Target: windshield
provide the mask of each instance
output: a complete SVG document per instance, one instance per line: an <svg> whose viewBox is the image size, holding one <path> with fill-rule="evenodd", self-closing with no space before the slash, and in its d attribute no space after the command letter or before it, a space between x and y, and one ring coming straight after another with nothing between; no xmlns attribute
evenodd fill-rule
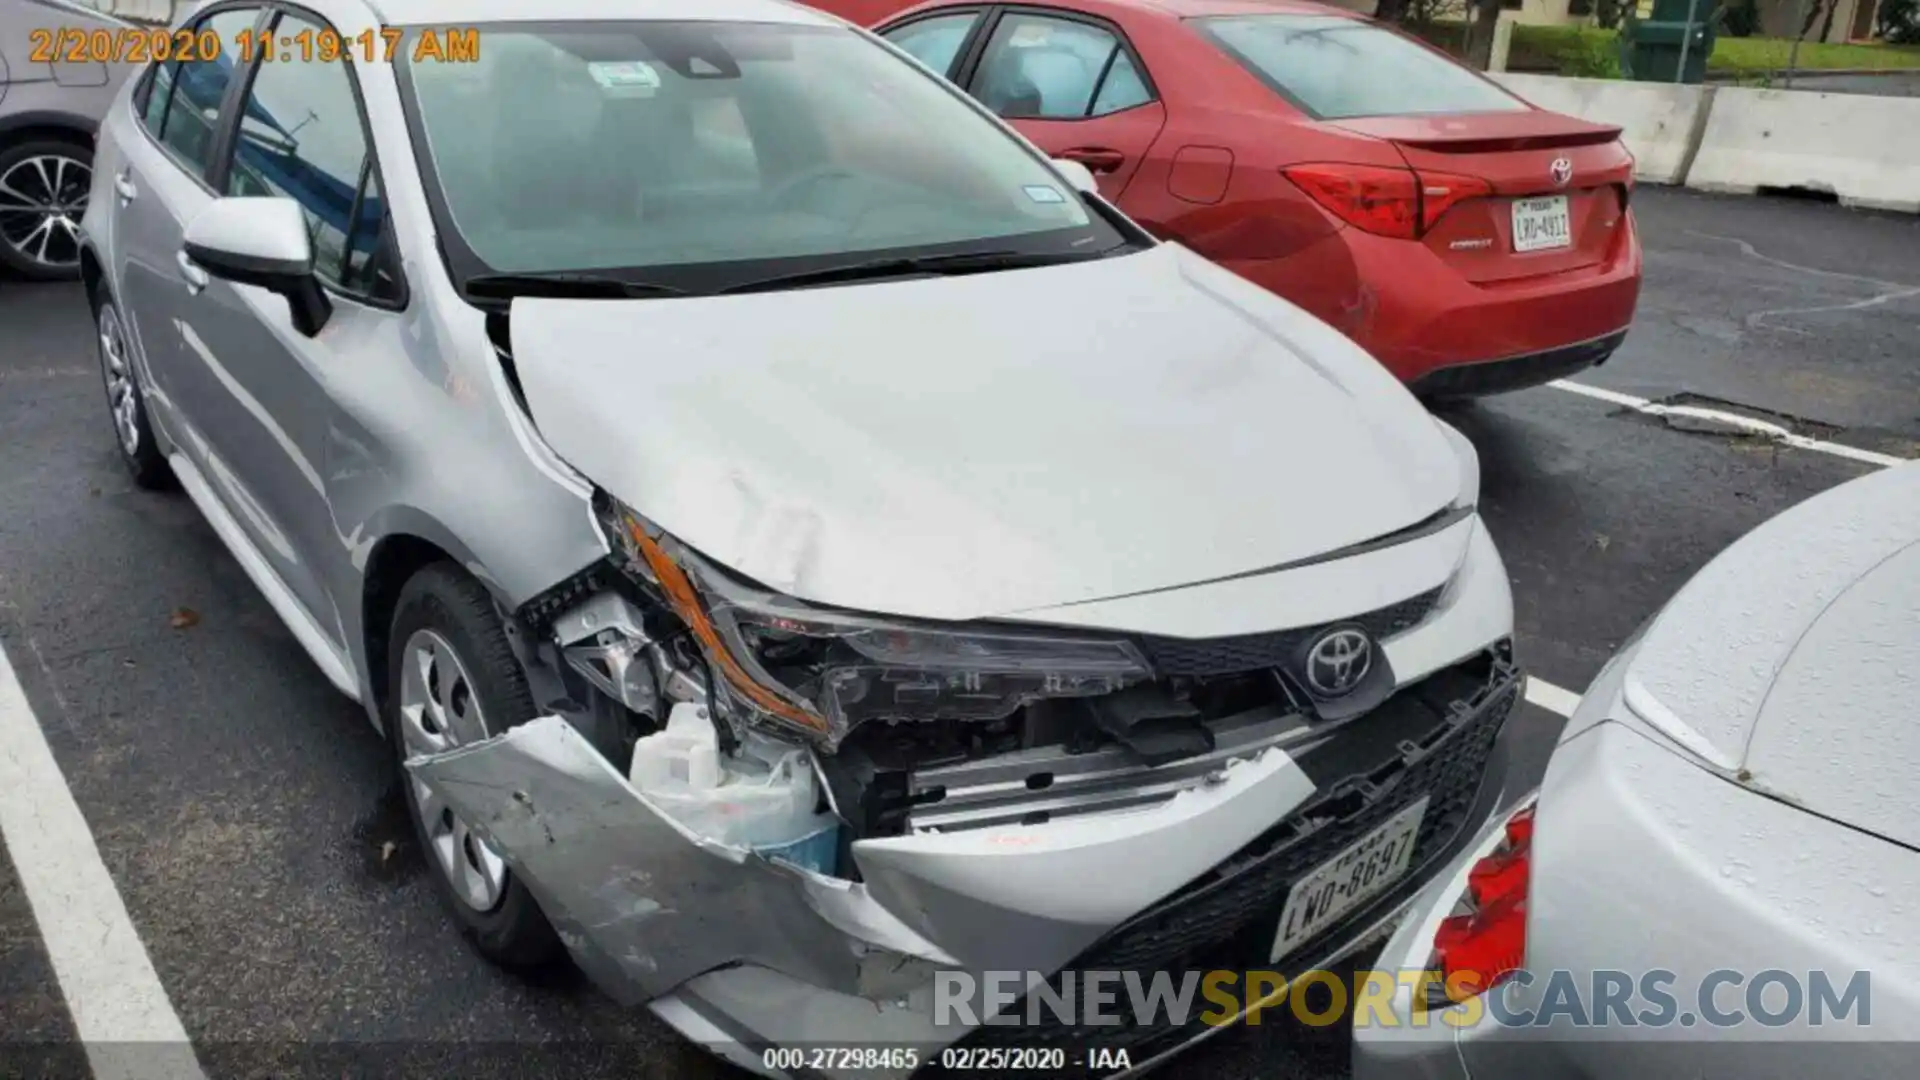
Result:
<svg viewBox="0 0 1920 1080"><path fill-rule="evenodd" d="M1194 24L1232 58L1315 119L1329 120L1408 114L1517 111L1527 107L1494 84L1420 44L1390 30L1349 17L1313 15L1258 15L1195 19Z"/></svg>
<svg viewBox="0 0 1920 1080"><path fill-rule="evenodd" d="M1037 157L924 70L847 28L748 23L643 21L500 24L481 28L476 62L411 62L401 80L455 279L481 274L617 273L703 292L781 273L876 257L990 252L1073 258L1125 242Z"/></svg>

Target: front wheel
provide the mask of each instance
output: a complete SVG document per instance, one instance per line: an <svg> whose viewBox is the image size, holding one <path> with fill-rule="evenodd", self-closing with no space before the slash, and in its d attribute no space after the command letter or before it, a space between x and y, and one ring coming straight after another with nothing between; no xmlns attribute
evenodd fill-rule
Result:
<svg viewBox="0 0 1920 1080"><path fill-rule="evenodd" d="M491 596L473 579L449 563L438 563L422 569L402 588L389 638L389 682L384 719L398 760L442 752L490 738L534 717L536 710L522 670L510 648ZM558 958L563 945L524 884L514 876L497 853L435 794L401 766L402 779L416 836L446 908L462 931L486 957L502 966L519 969L540 967Z"/></svg>

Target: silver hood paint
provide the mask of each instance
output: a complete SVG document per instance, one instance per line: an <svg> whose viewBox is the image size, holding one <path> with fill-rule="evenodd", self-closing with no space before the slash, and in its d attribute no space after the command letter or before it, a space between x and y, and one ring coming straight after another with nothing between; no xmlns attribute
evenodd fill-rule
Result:
<svg viewBox="0 0 1920 1080"><path fill-rule="evenodd" d="M1710 562L1651 623L1624 675L1626 707L1710 765L1784 801L1910 846L1920 847L1920 792L1911 781L1920 756L1920 462L1886 470L1822 493L1757 528Z"/></svg>
<svg viewBox="0 0 1920 1080"><path fill-rule="evenodd" d="M1029 270L724 297L632 301L519 299L511 310L511 346L532 417L548 443L575 468L708 557L767 586L812 602L886 613L957 621L1094 600L1261 570L1389 534L1444 510L1464 481L1455 454L1415 400L1365 352L1310 316L1173 244L1120 258Z"/></svg>

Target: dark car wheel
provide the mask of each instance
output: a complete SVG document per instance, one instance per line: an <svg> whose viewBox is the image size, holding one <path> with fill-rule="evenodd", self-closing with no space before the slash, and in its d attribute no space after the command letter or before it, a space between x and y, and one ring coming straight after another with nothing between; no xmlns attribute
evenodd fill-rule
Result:
<svg viewBox="0 0 1920 1080"><path fill-rule="evenodd" d="M96 301L95 313L97 334L96 342L111 418L120 455L137 486L150 490L168 490L175 485L176 479L153 433L133 363L129 336L116 304L103 291Z"/></svg>
<svg viewBox="0 0 1920 1080"><path fill-rule="evenodd" d="M35 280L77 280L80 266L80 221L86 210L92 183L92 150L80 142L41 138L0 150L0 265L23 277Z"/></svg>
<svg viewBox="0 0 1920 1080"><path fill-rule="evenodd" d="M389 679L384 719L397 759L436 753L483 740L535 717L535 707L520 665L512 653L492 597L479 583L448 562L424 567L402 588L389 637ZM462 931L486 957L503 966L522 969L542 966L558 958L563 946L533 897L493 850L433 792L402 768L402 780L417 839L443 902Z"/></svg>

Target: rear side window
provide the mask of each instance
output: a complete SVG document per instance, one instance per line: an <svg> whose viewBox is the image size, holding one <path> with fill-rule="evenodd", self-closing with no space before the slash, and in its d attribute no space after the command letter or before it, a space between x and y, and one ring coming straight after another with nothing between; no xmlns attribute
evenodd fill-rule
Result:
<svg viewBox="0 0 1920 1080"><path fill-rule="evenodd" d="M195 175L206 176L220 119L219 111L241 52L237 35L253 26L259 13L255 8L221 11L197 25L218 35L222 43L218 56L171 62L157 69L144 116L149 129Z"/></svg>
<svg viewBox="0 0 1920 1080"><path fill-rule="evenodd" d="M1312 117L1331 120L1384 115L1519 111L1528 106L1473 72L1397 33L1351 18L1315 15L1257 15L1195 19L1193 24L1229 56Z"/></svg>
<svg viewBox="0 0 1920 1080"><path fill-rule="evenodd" d="M974 95L999 115L1010 118L1077 119L1105 115L1147 103L1152 98L1120 39L1104 28L1077 21L1025 13L1009 13L997 25L974 78Z"/></svg>
<svg viewBox="0 0 1920 1080"><path fill-rule="evenodd" d="M979 12L969 11L920 19L886 32L883 36L937 73L951 75L954 62L962 45L980 17Z"/></svg>
<svg viewBox="0 0 1920 1080"><path fill-rule="evenodd" d="M142 122L157 137L162 130L164 113L167 107L175 77L178 62L164 62L154 67L142 92L140 101Z"/></svg>

